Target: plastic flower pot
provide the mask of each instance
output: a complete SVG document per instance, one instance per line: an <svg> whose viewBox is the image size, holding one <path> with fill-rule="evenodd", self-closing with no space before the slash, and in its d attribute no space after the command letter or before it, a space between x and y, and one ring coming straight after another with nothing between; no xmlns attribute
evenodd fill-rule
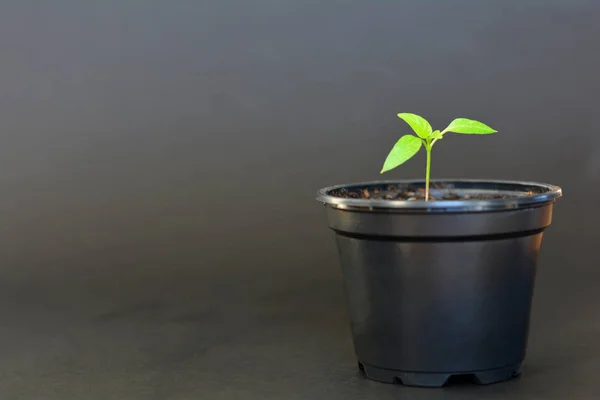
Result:
<svg viewBox="0 0 600 400"><path fill-rule="evenodd" d="M442 387L452 376L468 375L478 384L496 383L519 375L526 351L537 260L544 230L551 224L553 203L561 194L561 188L551 185L525 182L464 180L438 181L431 185L445 188L431 190L435 198L454 197L458 200L393 200L394 193L410 187L419 191L424 185L423 181L375 182L324 188L317 193L317 200L325 204L329 226L335 233L343 274L355 351L360 367L369 379L384 382L398 382L412 386ZM366 188L369 198L359 198ZM358 193L357 198L347 197L349 193Z"/></svg>

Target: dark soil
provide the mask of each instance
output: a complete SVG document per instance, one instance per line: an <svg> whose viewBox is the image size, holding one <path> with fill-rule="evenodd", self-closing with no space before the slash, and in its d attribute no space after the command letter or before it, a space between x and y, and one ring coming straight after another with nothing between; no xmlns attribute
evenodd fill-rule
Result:
<svg viewBox="0 0 600 400"><path fill-rule="evenodd" d="M342 198L367 199L378 200L404 201L425 200L425 188L419 187L387 185L382 187L377 186L360 188L360 187L346 189L344 188L332 191L329 195ZM430 188L430 193L429 200L486 200L507 198L508 196L501 194L496 195L472 193L468 194L460 193L456 191L451 187L436 185Z"/></svg>

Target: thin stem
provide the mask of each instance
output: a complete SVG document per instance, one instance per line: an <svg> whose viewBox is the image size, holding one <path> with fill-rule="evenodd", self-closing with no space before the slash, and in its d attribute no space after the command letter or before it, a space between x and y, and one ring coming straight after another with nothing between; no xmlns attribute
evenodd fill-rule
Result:
<svg viewBox="0 0 600 400"><path fill-rule="evenodd" d="M429 201L429 187L430 175L431 155L431 148L430 146L426 146L427 159L426 170L426 176L425 197L425 201Z"/></svg>

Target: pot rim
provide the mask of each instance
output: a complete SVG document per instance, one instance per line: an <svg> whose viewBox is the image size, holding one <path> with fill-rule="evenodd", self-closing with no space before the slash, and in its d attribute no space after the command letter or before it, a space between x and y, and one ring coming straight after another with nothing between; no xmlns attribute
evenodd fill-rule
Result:
<svg viewBox="0 0 600 400"><path fill-rule="evenodd" d="M375 186L392 184L399 185L424 185L424 180L388 180L361 182L349 184L336 185L320 189L317 193L316 200L337 209L374 210L435 212L477 212L511 210L537 207L551 203L562 196L562 189L558 186L544 183L521 181L474 179L435 179L430 182L467 186L467 188L457 188L461 190L474 192L481 191L492 191L517 194L503 199L477 200L436 200L432 201L416 200L412 201L402 200L384 200L343 198L330 195L330 192L337 189L367 186Z"/></svg>

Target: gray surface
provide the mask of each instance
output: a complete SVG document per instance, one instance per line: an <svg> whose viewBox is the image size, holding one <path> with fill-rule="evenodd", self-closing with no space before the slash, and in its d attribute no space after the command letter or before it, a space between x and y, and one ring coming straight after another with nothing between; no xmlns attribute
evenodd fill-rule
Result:
<svg viewBox="0 0 600 400"><path fill-rule="evenodd" d="M379 399L594 399L600 392L597 370L600 365L597 233L600 160L598 109L600 50L600 4L596 1L406 1L402 2L322 1L70 1L38 2L14 0L0 3L0 255L0 397L8 399ZM334 243L327 229L323 209L312 199L316 190L327 185L375 179L388 149L405 130L396 112L420 112L438 127L457 116L479 118L501 132L493 138L452 136L435 147L432 176L545 181L562 186L566 194L557 206L554 223L545 236L534 303L530 350L522 380L489 387L462 387L439 391L423 391L373 383L357 377ZM424 165L423 154L390 175L390 179L420 178Z"/></svg>

